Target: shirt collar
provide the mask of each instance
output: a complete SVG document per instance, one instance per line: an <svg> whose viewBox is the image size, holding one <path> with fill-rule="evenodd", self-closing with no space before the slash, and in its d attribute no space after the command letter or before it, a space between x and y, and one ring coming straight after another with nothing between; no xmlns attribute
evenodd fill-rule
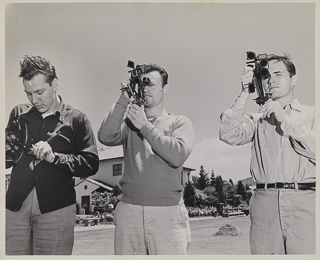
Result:
<svg viewBox="0 0 320 260"><path fill-rule="evenodd" d="M60 102L59 106L55 112L54 114L58 114L59 112L59 120L63 123L64 120L67 114L68 110L70 110L71 107L70 106L65 104L62 99L61 96L58 95L59 99L60 97Z"/></svg>
<svg viewBox="0 0 320 260"><path fill-rule="evenodd" d="M294 98L292 102L287 105L286 105L284 109L286 110L287 109L291 109L296 110L300 112L301 112L301 105L297 98Z"/></svg>

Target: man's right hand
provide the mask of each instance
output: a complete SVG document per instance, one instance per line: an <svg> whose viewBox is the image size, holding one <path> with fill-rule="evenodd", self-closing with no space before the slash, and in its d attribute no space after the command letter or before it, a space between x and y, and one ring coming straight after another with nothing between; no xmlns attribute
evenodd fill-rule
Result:
<svg viewBox="0 0 320 260"><path fill-rule="evenodd" d="M243 110L248 100L250 94L249 89L249 84L251 84L253 79L253 68L248 66L246 66L241 76L241 78L242 90L240 94L237 98L235 102L232 106L231 108L236 111L237 110Z"/></svg>
<svg viewBox="0 0 320 260"><path fill-rule="evenodd" d="M129 79L125 79L127 80L123 80L121 83L121 94L127 98L129 99L129 96L126 90L126 88L128 88L130 84L130 83Z"/></svg>
<svg viewBox="0 0 320 260"><path fill-rule="evenodd" d="M253 68L248 66L246 66L241 76L242 90L242 92L249 94L249 84L251 84L253 79Z"/></svg>

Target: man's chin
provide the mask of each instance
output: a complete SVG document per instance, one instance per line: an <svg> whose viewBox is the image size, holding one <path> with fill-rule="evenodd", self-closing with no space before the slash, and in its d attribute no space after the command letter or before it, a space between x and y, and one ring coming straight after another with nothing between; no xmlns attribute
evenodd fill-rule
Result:
<svg viewBox="0 0 320 260"><path fill-rule="evenodd" d="M44 108L36 108L39 113L42 114L46 113L48 111Z"/></svg>

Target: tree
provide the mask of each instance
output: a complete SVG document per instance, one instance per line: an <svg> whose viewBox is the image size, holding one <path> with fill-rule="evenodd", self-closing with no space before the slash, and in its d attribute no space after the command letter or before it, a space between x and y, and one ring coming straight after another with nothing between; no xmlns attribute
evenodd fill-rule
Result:
<svg viewBox="0 0 320 260"><path fill-rule="evenodd" d="M210 182L208 177L208 173L205 173L203 166L200 166L200 168L199 177L195 176L192 177L192 180L195 187L196 188L200 190L202 190L206 188L209 184Z"/></svg>
<svg viewBox="0 0 320 260"><path fill-rule="evenodd" d="M201 190L195 189L195 197L194 195L195 201L195 206L201 208L206 205L207 195Z"/></svg>
<svg viewBox="0 0 320 260"><path fill-rule="evenodd" d="M215 187L216 185L216 178L214 172L214 170L212 170L210 180L210 186L211 186Z"/></svg>
<svg viewBox="0 0 320 260"><path fill-rule="evenodd" d="M248 195L244 186L241 180L239 180L237 184L237 194L241 195L243 200L243 201L247 201L248 199Z"/></svg>
<svg viewBox="0 0 320 260"><path fill-rule="evenodd" d="M218 198L220 203L225 203L225 188L224 181L223 181L221 176L219 174L216 178L216 190Z"/></svg>
<svg viewBox="0 0 320 260"><path fill-rule="evenodd" d="M216 194L216 190L215 187L211 186L207 186L203 191L203 192L207 197L205 199L205 205L210 206L212 206L217 207L219 203L219 200Z"/></svg>
<svg viewBox="0 0 320 260"><path fill-rule="evenodd" d="M184 200L185 206L194 207L195 201L195 190L193 185L189 182L187 183L186 184L184 190L183 198Z"/></svg>
<svg viewBox="0 0 320 260"><path fill-rule="evenodd" d="M232 179L229 179L229 182L225 182L225 192L226 202L230 205L232 206L236 206L237 202L236 194L236 190L234 185Z"/></svg>

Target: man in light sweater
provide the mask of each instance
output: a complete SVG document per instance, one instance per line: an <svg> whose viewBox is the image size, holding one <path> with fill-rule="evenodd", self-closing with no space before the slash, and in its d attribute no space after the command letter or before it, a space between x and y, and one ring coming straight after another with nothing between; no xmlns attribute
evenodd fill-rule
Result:
<svg viewBox="0 0 320 260"><path fill-rule="evenodd" d="M188 246L191 241L191 237L187 211L183 201L183 187L181 183L181 175L183 164L190 154L194 143L194 130L191 122L186 116L176 116L165 111L165 97L169 89L167 72L160 66L153 64L147 64L141 78L150 78L150 83L144 87L145 104L140 106L131 102L124 91L118 101L112 106L111 110L104 118L98 133L99 141L108 146L123 145L125 168L123 176L120 183L123 194L122 201L117 205L114 218L115 228L114 246L115 254L165 254L169 255L178 254L186 254ZM127 87L128 81L122 82L122 88Z"/></svg>

